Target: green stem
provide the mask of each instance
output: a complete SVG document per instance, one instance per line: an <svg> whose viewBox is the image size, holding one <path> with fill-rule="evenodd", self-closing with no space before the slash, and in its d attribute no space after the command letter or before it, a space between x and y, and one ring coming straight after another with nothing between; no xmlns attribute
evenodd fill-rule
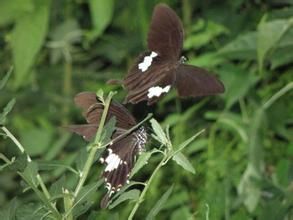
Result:
<svg viewBox="0 0 293 220"><path fill-rule="evenodd" d="M64 73L63 90L63 94L66 99L66 101L70 97L72 89L72 60L69 52L67 52L65 56ZM67 101L63 104L63 124L67 124L67 117L69 110L69 106Z"/></svg>
<svg viewBox="0 0 293 220"><path fill-rule="evenodd" d="M165 155L158 165L155 169L148 181L142 192L139 197L138 200L132 210L128 218L128 220L132 220L141 203L143 202L145 195L149 188L151 184L151 183L156 175L160 169L161 167L165 165L165 161L168 160L168 157L166 153Z"/></svg>
<svg viewBox="0 0 293 220"><path fill-rule="evenodd" d="M21 152L22 153L26 152L25 151L24 148L20 143L13 135L5 126L0 127L2 128L2 129L10 139L14 142Z"/></svg>
<svg viewBox="0 0 293 220"><path fill-rule="evenodd" d="M76 198L82 187L84 183L85 182L95 157L97 151L101 146L100 140L102 132L105 122L107 114L111 101L111 99L113 95L113 93L110 93L107 98L106 102L105 103L104 109L100 122L96 136L94 145L91 149L89 155L82 171L80 175L80 178L74 193L74 198Z"/></svg>
<svg viewBox="0 0 293 220"><path fill-rule="evenodd" d="M71 211L68 211L72 208L73 204L73 200L71 195L67 189L65 189L64 192L64 208L66 215L65 214L64 219L69 220L73 220L73 216Z"/></svg>
<svg viewBox="0 0 293 220"><path fill-rule="evenodd" d="M40 175L38 173L36 177L44 194L49 201L51 198L50 194L45 185Z"/></svg>
<svg viewBox="0 0 293 220"><path fill-rule="evenodd" d="M268 109L273 103L286 93L292 89L293 89L293 82L291 82L289 83L275 94L266 102L263 106L264 109Z"/></svg>

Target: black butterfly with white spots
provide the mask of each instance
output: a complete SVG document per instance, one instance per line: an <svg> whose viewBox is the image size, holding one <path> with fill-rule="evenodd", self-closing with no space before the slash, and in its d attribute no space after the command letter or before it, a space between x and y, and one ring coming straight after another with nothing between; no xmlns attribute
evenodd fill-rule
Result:
<svg viewBox="0 0 293 220"><path fill-rule="evenodd" d="M106 148L100 159L101 163L105 164L105 168L102 174L105 182L105 186L108 191L101 202L101 207L103 208L107 207L110 198L113 193L120 190L128 181L129 175L134 165L137 154L141 153L145 149L145 145L147 140L147 134L145 128L142 126L136 130L121 138L119 138ZM91 92L83 92L76 95L74 99L76 105L83 110L83 114L88 124L76 125L71 125L66 128L82 136L85 140L90 141L95 137L100 121L104 108L102 102L97 98L95 93ZM115 139L137 124L136 120L126 108L117 102L112 100L108 112L106 119L106 123L108 121L114 116L116 117L116 128L111 139Z"/></svg>
<svg viewBox="0 0 293 220"><path fill-rule="evenodd" d="M143 101L147 101L149 106L154 103L164 94L168 93L172 87L176 88L180 97L185 97L190 96L194 97L212 95L224 92L224 86L216 77L205 70L201 68L185 64L184 65L185 58L181 56L183 44L184 33L182 24L179 18L171 8L164 4L158 4L155 8L152 17L147 40L148 47L148 51L141 54L138 58L135 63L130 69L126 77L122 82L122 83L128 92L125 102L129 102L133 104ZM115 84L118 80L110 80L109 83Z"/></svg>

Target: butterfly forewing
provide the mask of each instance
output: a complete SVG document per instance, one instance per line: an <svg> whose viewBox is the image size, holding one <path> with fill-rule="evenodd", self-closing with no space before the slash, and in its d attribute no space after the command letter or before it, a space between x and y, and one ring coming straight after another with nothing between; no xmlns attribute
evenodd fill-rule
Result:
<svg viewBox="0 0 293 220"><path fill-rule="evenodd" d="M175 63L179 58L181 53L183 42L183 34L184 36L182 24L180 20L174 11L165 4L158 4L155 8L153 13L148 35L147 44L148 42L148 49L151 51L158 53L158 54L162 60L173 60Z"/></svg>
<svg viewBox="0 0 293 220"><path fill-rule="evenodd" d="M176 74L176 86L179 96L184 97L191 96L195 97L199 96L203 96L212 95L224 92L224 87L222 83L215 76L211 74L207 71L201 68L189 65L181 64L178 68Z"/></svg>
<svg viewBox="0 0 293 220"><path fill-rule="evenodd" d="M104 105L101 101L97 99L96 94L92 92L84 92L77 94L74 99L77 106L81 107L83 111L83 115L86 119L89 124L99 124L104 109ZM136 120L135 119L125 107L113 100L112 101L109 108L108 113L106 120L107 122L111 117L115 116L116 118L116 126L122 128L126 129L130 128L136 124Z"/></svg>

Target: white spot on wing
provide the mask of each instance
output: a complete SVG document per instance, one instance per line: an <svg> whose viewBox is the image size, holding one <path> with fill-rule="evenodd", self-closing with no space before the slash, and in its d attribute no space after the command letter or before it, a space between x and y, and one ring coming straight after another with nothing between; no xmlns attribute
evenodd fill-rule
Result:
<svg viewBox="0 0 293 220"><path fill-rule="evenodd" d="M149 67L149 65L150 67L153 60L153 58L155 58L158 54L155 52L151 52L152 53L148 56L145 56L143 61L142 62L138 64L138 68L143 72L145 72Z"/></svg>
<svg viewBox="0 0 293 220"><path fill-rule="evenodd" d="M152 87L148 89L148 95L147 93L148 98L151 98L156 96L159 97L162 93L166 93L170 90L171 86L172 85L168 85L163 88L159 86Z"/></svg>
<svg viewBox="0 0 293 220"><path fill-rule="evenodd" d="M105 167L105 172L114 170L115 168L116 170L119 165L121 160L117 154L111 153L105 160L105 161L107 164L106 169Z"/></svg>

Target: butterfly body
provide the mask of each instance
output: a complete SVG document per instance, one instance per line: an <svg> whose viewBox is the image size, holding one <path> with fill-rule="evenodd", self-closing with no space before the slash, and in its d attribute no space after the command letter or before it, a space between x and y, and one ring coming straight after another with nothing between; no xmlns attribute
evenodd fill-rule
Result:
<svg viewBox="0 0 293 220"><path fill-rule="evenodd" d="M122 82L128 93L125 102L129 102L135 104L142 101L147 101L149 106L154 103L163 95L169 92L171 88L176 88L180 97L185 97L190 96L195 97L200 96L213 95L219 93L224 92L224 86L218 79L207 71L201 68L185 64L186 58L181 55L183 45L184 33L182 24L179 18L173 10L164 4L158 4L154 10L147 39L148 51L141 54L130 69L127 75Z"/></svg>

